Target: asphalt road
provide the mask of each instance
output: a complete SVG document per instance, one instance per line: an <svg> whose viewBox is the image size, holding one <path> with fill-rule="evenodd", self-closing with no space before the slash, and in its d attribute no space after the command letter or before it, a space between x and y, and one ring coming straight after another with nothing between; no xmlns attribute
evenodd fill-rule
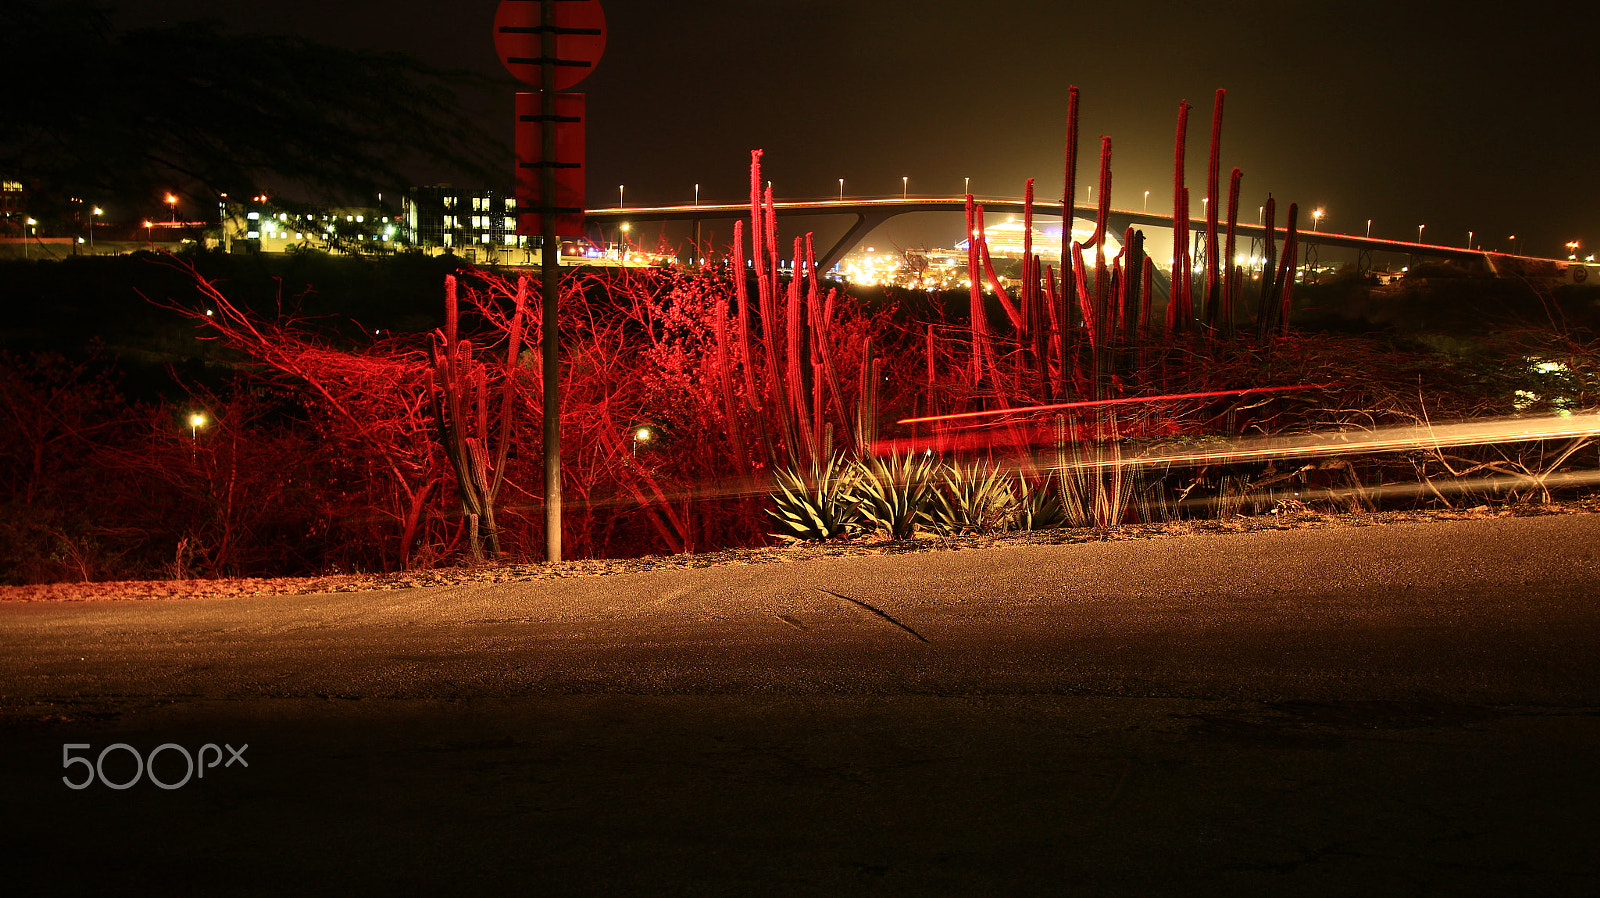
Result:
<svg viewBox="0 0 1600 898"><path fill-rule="evenodd" d="M219 893L327 892L609 894L1595 895L1600 875L1600 515L1583 514L827 559L789 565L729 566L529 583L321 595L144 602L0 604L0 783L8 880L29 892L154 891L196 886ZM185 781L186 757L210 743L212 767Z"/></svg>

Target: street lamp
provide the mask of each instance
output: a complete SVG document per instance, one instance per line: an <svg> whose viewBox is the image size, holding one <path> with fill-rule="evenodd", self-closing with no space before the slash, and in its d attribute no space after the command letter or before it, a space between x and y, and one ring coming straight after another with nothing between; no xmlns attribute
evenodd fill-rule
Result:
<svg viewBox="0 0 1600 898"><path fill-rule="evenodd" d="M964 177L964 195L970 195L971 192L970 187L970 177Z"/></svg>
<svg viewBox="0 0 1600 898"><path fill-rule="evenodd" d="M1420 244L1422 241L1422 234L1426 224L1420 224L1418 227L1418 233L1417 242Z"/></svg>
<svg viewBox="0 0 1600 898"><path fill-rule="evenodd" d="M1516 253L1516 243L1517 237L1513 234L1508 238L1511 242L1512 250L1512 254L1515 255Z"/></svg>
<svg viewBox="0 0 1600 898"><path fill-rule="evenodd" d="M1313 232L1317 232L1321 219L1325 213L1323 209L1319 208L1312 213L1313 221Z"/></svg>
<svg viewBox="0 0 1600 898"><path fill-rule="evenodd" d="M170 192L165 195L165 201L169 206L171 213L171 221L176 224L176 205L178 201L177 197Z"/></svg>
<svg viewBox="0 0 1600 898"><path fill-rule="evenodd" d="M648 426L641 426L635 430L632 436L632 454L636 457L641 443L648 444L653 438L654 434Z"/></svg>
<svg viewBox="0 0 1600 898"><path fill-rule="evenodd" d="M1467 250L1471 250L1473 245L1474 231L1470 230L1468 232L1468 240L1466 246Z"/></svg>
<svg viewBox="0 0 1600 898"><path fill-rule="evenodd" d="M1143 211L1148 212L1148 201L1151 191L1146 189L1144 192L1143 205Z"/></svg>
<svg viewBox="0 0 1600 898"><path fill-rule="evenodd" d="M95 205L91 211L91 217L89 220L89 245L92 251L94 243L94 228L96 221L96 217L103 215L103 209Z"/></svg>
<svg viewBox="0 0 1600 898"><path fill-rule="evenodd" d="M841 178L838 179L839 191L838 190L839 200L842 203L844 195L845 179Z"/></svg>
<svg viewBox="0 0 1600 898"><path fill-rule="evenodd" d="M624 203L623 199L624 193L624 185L619 184L618 188L619 192L619 204L618 208L620 209L624 207Z"/></svg>
<svg viewBox="0 0 1600 898"><path fill-rule="evenodd" d="M203 414L195 413L189 417L188 422L191 428L191 437L192 441L197 441L197 433L199 428L207 424L207 419Z"/></svg>
<svg viewBox="0 0 1600 898"><path fill-rule="evenodd" d="M908 199L908 186L909 180L908 176L903 176L902 180L903 182L903 200Z"/></svg>
<svg viewBox="0 0 1600 898"><path fill-rule="evenodd" d="M1569 259L1574 260L1576 259L1576 252L1579 246L1579 241L1575 240L1566 244L1566 246L1569 250Z"/></svg>
<svg viewBox="0 0 1600 898"><path fill-rule="evenodd" d="M698 200L700 189L700 184L696 183L694 186L694 204L697 208L698 204Z"/></svg>
<svg viewBox="0 0 1600 898"><path fill-rule="evenodd" d="M1371 219L1367 219L1366 230L1365 236L1370 239L1372 221Z"/></svg>
<svg viewBox="0 0 1600 898"><path fill-rule="evenodd" d="M622 235L621 244L618 254L618 259L625 259L628 247L628 234L630 230L630 225L627 221L620 224L620 230Z"/></svg>

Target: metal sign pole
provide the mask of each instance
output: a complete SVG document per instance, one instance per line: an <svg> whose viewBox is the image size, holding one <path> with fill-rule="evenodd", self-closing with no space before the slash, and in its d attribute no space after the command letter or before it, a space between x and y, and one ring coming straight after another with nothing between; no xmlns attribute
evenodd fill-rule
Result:
<svg viewBox="0 0 1600 898"><path fill-rule="evenodd" d="M545 516L547 562L560 562L562 557L562 512L559 415L560 410L559 363L560 341L558 315L560 276L556 213L551 209L542 214L542 242L541 251L543 430L546 505ZM547 163L540 168L542 206L553 207L556 193L556 175L553 163L556 158L556 88L555 67L556 51L555 0L541 0L541 114L543 119L541 161Z"/></svg>

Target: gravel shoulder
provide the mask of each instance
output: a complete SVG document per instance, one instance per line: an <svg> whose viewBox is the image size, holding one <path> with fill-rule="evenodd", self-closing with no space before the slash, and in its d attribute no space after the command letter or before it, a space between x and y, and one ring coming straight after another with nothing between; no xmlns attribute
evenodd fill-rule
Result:
<svg viewBox="0 0 1600 898"><path fill-rule="evenodd" d="M1091 528L1067 528L1035 532L921 538L901 541L875 540L734 549L702 553L617 559L584 559L551 564L540 561L512 560L484 564L398 572L334 574L306 577L70 582L0 587L0 602L142 601L349 592L534 581L740 565L793 564L828 558L970 551L1001 547L1070 545L1082 543L1158 539L1208 534L1230 534L1535 516L1600 513L1600 494L1555 504L1538 505L1482 506L1458 510L1330 514L1311 512Z"/></svg>

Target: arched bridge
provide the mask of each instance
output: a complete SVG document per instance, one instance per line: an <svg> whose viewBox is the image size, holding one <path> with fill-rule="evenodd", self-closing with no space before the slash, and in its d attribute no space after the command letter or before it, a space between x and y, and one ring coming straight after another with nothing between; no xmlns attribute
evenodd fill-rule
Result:
<svg viewBox="0 0 1600 898"><path fill-rule="evenodd" d="M819 270L829 270L879 225L902 214L934 212L964 214L965 197L912 197L882 199L857 199L774 202L774 211L782 217L813 215L855 215L856 221L834 245L817 256ZM1491 255L1486 251L1316 231L1298 230L1301 246L1316 247L1327 246L1356 249L1365 259L1373 250L1429 258L1482 261ZM618 207L588 210L585 218L594 222L722 220L748 218L749 204L694 204L646 207ZM1114 234L1131 226L1172 227L1172 215L1139 210L1111 209L1107 221ZM978 201L988 214L997 212L1021 216L1025 211L1024 200L1012 198L985 198ZM1062 203L1034 201L1035 216L1061 218ZM1237 237L1263 239L1265 227L1240 222L1235 229ZM1099 214L1097 205L1079 204L1073 207L1074 219L1095 220ZM1275 228L1280 247L1285 228ZM1193 222L1192 228L1204 228L1204 219Z"/></svg>

